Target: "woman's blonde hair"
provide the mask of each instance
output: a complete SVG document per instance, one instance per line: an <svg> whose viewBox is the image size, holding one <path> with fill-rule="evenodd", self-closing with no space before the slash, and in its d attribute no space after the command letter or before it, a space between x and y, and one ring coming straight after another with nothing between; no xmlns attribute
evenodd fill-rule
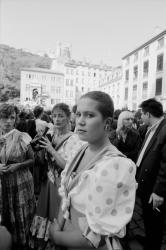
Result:
<svg viewBox="0 0 166 250"><path fill-rule="evenodd" d="M132 117L133 119L133 115L131 111L125 111L121 112L118 118L117 125L117 129L115 130L119 131L123 126L123 121L124 119Z"/></svg>

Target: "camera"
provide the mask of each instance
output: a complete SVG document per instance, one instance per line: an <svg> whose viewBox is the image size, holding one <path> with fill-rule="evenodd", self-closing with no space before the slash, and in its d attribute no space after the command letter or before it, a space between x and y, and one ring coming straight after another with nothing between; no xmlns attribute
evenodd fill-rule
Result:
<svg viewBox="0 0 166 250"><path fill-rule="evenodd" d="M34 139L33 138L31 142L30 143L30 144L32 147L34 151L38 151L42 149L40 146L41 144L40 140L41 141L43 137L47 137L51 142L51 135L50 134L46 135L49 129L47 126L43 134L44 135L36 135Z"/></svg>

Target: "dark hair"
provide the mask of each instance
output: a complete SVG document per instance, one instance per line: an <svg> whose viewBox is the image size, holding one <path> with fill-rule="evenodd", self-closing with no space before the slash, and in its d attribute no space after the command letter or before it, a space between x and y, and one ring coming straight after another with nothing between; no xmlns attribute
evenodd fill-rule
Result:
<svg viewBox="0 0 166 250"><path fill-rule="evenodd" d="M144 101L140 104L140 108L141 107L143 112L148 112L155 117L159 118L160 117L163 115L163 107L161 103L155 99L153 98L149 98L151 99L148 99Z"/></svg>
<svg viewBox="0 0 166 250"><path fill-rule="evenodd" d="M48 123L52 122L51 121L50 117L49 116L45 111L42 115L41 120L46 121Z"/></svg>
<svg viewBox="0 0 166 250"><path fill-rule="evenodd" d="M87 93L83 95L82 95L80 99L87 98L94 100L97 102L98 102L98 109L99 111L102 115L104 119L110 117L112 118L113 116L114 109L114 105L112 100L110 96L104 92L98 91L92 91Z"/></svg>
<svg viewBox="0 0 166 250"><path fill-rule="evenodd" d="M21 111L19 115L19 118L22 119L26 119L27 113L25 111Z"/></svg>
<svg viewBox="0 0 166 250"><path fill-rule="evenodd" d="M75 105L72 107L72 111L75 115L77 110L77 105Z"/></svg>
<svg viewBox="0 0 166 250"><path fill-rule="evenodd" d="M70 109L68 105L64 103L59 103L55 105L52 109L52 113L55 111L53 110L59 109L63 111L69 119L71 114L71 113Z"/></svg>
<svg viewBox="0 0 166 250"><path fill-rule="evenodd" d="M0 118L8 118L11 114L16 113L16 117L18 115L19 111L17 107L13 105L4 103L5 104L1 104L0 107Z"/></svg>
<svg viewBox="0 0 166 250"><path fill-rule="evenodd" d="M114 111L113 118L116 120L118 120L118 118L120 114L122 111L119 109L118 109Z"/></svg>
<svg viewBox="0 0 166 250"><path fill-rule="evenodd" d="M42 114L44 110L43 107L39 106L36 106L33 111L35 118L37 118Z"/></svg>

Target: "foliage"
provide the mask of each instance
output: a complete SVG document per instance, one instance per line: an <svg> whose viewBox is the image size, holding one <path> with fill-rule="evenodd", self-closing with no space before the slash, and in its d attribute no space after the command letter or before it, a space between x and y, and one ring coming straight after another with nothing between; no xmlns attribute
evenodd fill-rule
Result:
<svg viewBox="0 0 166 250"><path fill-rule="evenodd" d="M36 67L44 68L48 68L49 70L51 63L51 59L47 56L41 56L33 54L29 52L24 51L21 49L16 49L12 47L10 47L6 45L0 44L0 102L3 102L16 97L19 97L20 93L20 74L21 68Z"/></svg>

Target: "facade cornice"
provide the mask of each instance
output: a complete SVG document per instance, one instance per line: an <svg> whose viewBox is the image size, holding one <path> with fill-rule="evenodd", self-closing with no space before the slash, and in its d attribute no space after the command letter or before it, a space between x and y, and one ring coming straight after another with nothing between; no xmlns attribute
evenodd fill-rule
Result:
<svg viewBox="0 0 166 250"><path fill-rule="evenodd" d="M54 74L59 75L65 75L61 72L59 72L52 70L40 68L21 68L21 71L35 72L42 73Z"/></svg>
<svg viewBox="0 0 166 250"><path fill-rule="evenodd" d="M152 38L145 43L140 46L123 57L122 56L122 60L123 60L135 53L140 50L147 46L156 40L157 40L166 34L166 30L165 30L156 36Z"/></svg>

